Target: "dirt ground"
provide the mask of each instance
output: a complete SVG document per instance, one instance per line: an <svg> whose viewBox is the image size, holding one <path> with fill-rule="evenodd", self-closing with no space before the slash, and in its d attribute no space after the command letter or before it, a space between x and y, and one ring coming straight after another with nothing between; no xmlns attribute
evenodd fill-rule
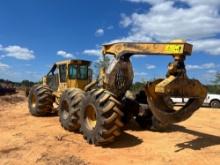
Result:
<svg viewBox="0 0 220 165"><path fill-rule="evenodd" d="M144 130L140 130L136 124L130 124L125 132L112 144L104 148L100 147L96 147L88 144L84 140L82 135L65 131L60 125L57 116L49 117L34 117L29 114L27 106L27 99L18 94L15 96L0 97L0 164L51 164L65 164L82 165L87 164L96 165L115 164L113 165L146 164L169 164L173 165L180 164L208 164L220 164L220 109L202 108L194 114L191 118L184 122L172 126L167 132L161 133Z"/></svg>

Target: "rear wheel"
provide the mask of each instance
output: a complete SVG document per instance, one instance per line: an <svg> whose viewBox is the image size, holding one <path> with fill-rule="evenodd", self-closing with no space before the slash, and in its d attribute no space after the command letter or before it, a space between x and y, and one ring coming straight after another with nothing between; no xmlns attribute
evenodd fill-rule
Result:
<svg viewBox="0 0 220 165"><path fill-rule="evenodd" d="M142 129L151 129L152 125L152 113L150 112L148 112L142 116L136 116L135 120Z"/></svg>
<svg viewBox="0 0 220 165"><path fill-rule="evenodd" d="M83 91L80 89L74 88L76 89L69 89L65 90L61 96L58 110L59 114L59 120L63 128L69 131L78 131L79 127L80 129L79 116L79 112L81 109L82 105L82 101L85 97L84 95L84 91Z"/></svg>
<svg viewBox="0 0 220 165"><path fill-rule="evenodd" d="M152 117L153 115L150 110L147 103L148 103L147 101L147 97L144 90L139 91L136 95L135 100L135 101L139 103L139 114L138 112L135 116L135 120L142 129L150 129L152 126ZM146 106L143 106L144 105Z"/></svg>
<svg viewBox="0 0 220 165"><path fill-rule="evenodd" d="M139 113L135 115L135 120L142 129L149 129L153 131L165 131L168 126L162 123L158 120L156 118L153 114L149 108L147 100L147 95L146 97L145 91L141 90L140 92L136 94L136 96L135 101L139 103ZM170 107L173 107L173 105L171 101L170 97L165 97L164 100Z"/></svg>
<svg viewBox="0 0 220 165"><path fill-rule="evenodd" d="M35 116L47 116L51 114L53 109L53 98L52 91L48 86L42 85L37 85L31 88L28 99L29 110L32 115Z"/></svg>
<svg viewBox="0 0 220 165"><path fill-rule="evenodd" d="M214 101L211 101L210 105L212 106L210 107L216 108L220 108L220 101L216 100L212 100Z"/></svg>
<svg viewBox="0 0 220 165"><path fill-rule="evenodd" d="M123 115L122 111L120 110L121 106L120 101L119 103L111 93L104 89L93 89L87 93L86 98L83 103L83 107L81 111L80 112L80 121L81 127L80 129L88 143L98 145L102 145L114 141L115 137L119 136L121 133L121 128L123 125L122 121L121 123L121 118Z"/></svg>

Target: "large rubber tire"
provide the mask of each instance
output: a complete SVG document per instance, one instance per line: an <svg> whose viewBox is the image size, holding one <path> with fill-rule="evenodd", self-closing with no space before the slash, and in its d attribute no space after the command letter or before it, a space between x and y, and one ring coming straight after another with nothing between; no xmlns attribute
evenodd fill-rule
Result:
<svg viewBox="0 0 220 165"><path fill-rule="evenodd" d="M80 112L80 121L81 127L80 129L82 133L84 138L86 139L88 143L98 145L104 145L114 141L115 137L119 136L121 133L121 129L123 126L123 122L122 124L121 119L123 115L122 111L120 110L121 106L120 102L116 100L114 96L110 92L106 90L101 88L102 89L94 89L86 93L86 98L83 103L83 107L81 111Z"/></svg>
<svg viewBox="0 0 220 165"><path fill-rule="evenodd" d="M79 118L79 113L82 108L82 101L85 97L85 92L80 89L76 88L72 89L69 89L65 90L61 96L59 105L58 109L59 115L59 120L61 124L61 125L65 130L72 131L78 131L80 127Z"/></svg>
<svg viewBox="0 0 220 165"><path fill-rule="evenodd" d="M149 109L145 109L147 110L140 116L138 112L135 116L135 120L139 126L143 129L150 129L152 125L152 117L153 115ZM135 97L135 101L139 103L140 104L146 104L147 106L147 97L144 90L140 90L136 95Z"/></svg>
<svg viewBox="0 0 220 165"><path fill-rule="evenodd" d="M167 129L169 125L168 124L164 124L157 120L149 108L149 106L141 116L137 115L135 115L135 120L142 129L149 129L149 130L162 132L166 130ZM141 104L146 104L148 107L147 97L145 93L145 91L141 90L140 92L136 94L136 96L135 101L136 101ZM164 98L164 99L168 105L168 106L173 107L172 100L168 97Z"/></svg>
<svg viewBox="0 0 220 165"><path fill-rule="evenodd" d="M137 116L136 115L135 120L142 130L143 129L151 129L152 125L152 114L150 115L145 115L145 114L142 116Z"/></svg>
<svg viewBox="0 0 220 165"><path fill-rule="evenodd" d="M54 98L52 94L52 90L47 86L43 85L35 85L35 86L31 88L28 98L29 112L34 116L46 116L50 115L53 109L53 106Z"/></svg>
<svg viewBox="0 0 220 165"><path fill-rule="evenodd" d="M212 100L210 104L211 107L214 108L220 108L220 101L216 100Z"/></svg>

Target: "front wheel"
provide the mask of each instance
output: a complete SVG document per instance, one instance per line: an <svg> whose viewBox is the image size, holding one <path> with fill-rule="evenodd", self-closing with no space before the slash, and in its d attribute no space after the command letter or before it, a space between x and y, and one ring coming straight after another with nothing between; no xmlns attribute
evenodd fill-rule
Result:
<svg viewBox="0 0 220 165"><path fill-rule="evenodd" d="M73 89L69 89L65 90L61 96L59 105L58 109L59 115L59 120L63 128L69 131L78 131L79 127L80 129L79 117L79 113L82 107L82 100L83 100L85 96L84 91L80 90L82 89L75 88Z"/></svg>
<svg viewBox="0 0 220 165"><path fill-rule="evenodd" d="M220 101L216 100L213 100L213 102L212 100L210 104L212 108L220 108Z"/></svg>
<svg viewBox="0 0 220 165"><path fill-rule="evenodd" d="M121 118L123 115L122 111L120 110L121 106L120 101L119 103L111 93L104 89L93 89L86 94L86 97L83 103L83 107L80 112L80 123L81 127L80 129L88 143L98 145L102 145L114 141L115 137L119 136L121 133L121 128L123 125L122 121L121 123Z"/></svg>
<svg viewBox="0 0 220 165"><path fill-rule="evenodd" d="M47 116L51 114L52 114L53 106L53 104L54 98L52 94L52 90L47 86L43 85L37 85L33 87L32 87L28 96L28 100L29 112L34 116Z"/></svg>

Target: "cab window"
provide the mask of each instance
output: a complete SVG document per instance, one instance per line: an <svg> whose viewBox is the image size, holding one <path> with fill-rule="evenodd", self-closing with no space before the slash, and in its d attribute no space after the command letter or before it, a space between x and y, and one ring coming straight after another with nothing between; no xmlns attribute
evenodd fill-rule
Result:
<svg viewBox="0 0 220 165"><path fill-rule="evenodd" d="M66 82L66 64L62 64L64 65L60 65L59 67L60 81L61 82Z"/></svg>
<svg viewBox="0 0 220 165"><path fill-rule="evenodd" d="M69 67L69 78L72 79L76 79L77 77L77 65L75 65L71 64Z"/></svg>
<svg viewBox="0 0 220 165"><path fill-rule="evenodd" d="M88 78L88 66L86 65L82 65L80 66L79 67L79 77L78 78L82 80L84 80Z"/></svg>
<svg viewBox="0 0 220 165"><path fill-rule="evenodd" d="M88 79L88 66L86 65L76 65L73 64L69 65L69 78L71 79L75 79L84 80Z"/></svg>

